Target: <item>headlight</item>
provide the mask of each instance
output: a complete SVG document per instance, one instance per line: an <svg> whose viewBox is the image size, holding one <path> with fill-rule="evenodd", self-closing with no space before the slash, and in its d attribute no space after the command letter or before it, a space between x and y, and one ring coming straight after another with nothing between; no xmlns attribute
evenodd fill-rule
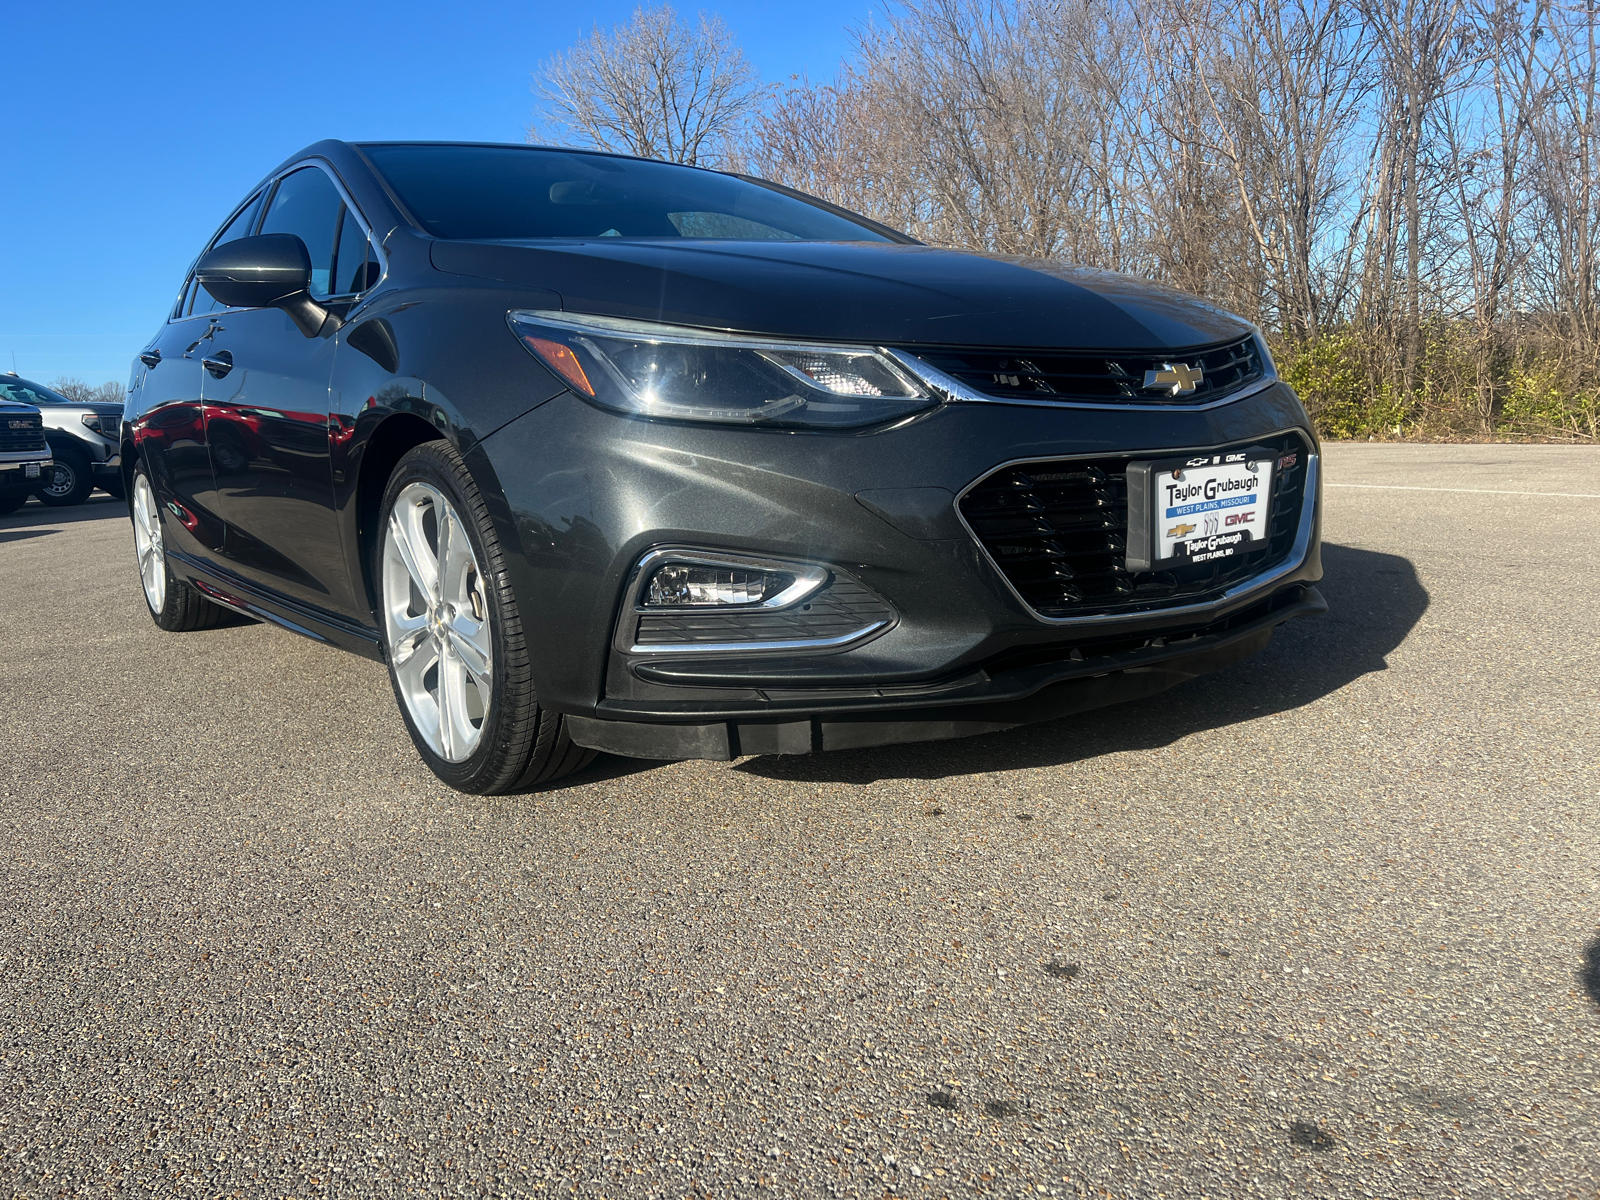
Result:
<svg viewBox="0 0 1600 1200"><path fill-rule="evenodd" d="M524 346L582 396L603 407L630 414L686 420L784 427L843 428L875 424L912 413L936 403L927 388L884 353L869 347L798 344L603 317L545 311L513 311L507 319Z"/></svg>

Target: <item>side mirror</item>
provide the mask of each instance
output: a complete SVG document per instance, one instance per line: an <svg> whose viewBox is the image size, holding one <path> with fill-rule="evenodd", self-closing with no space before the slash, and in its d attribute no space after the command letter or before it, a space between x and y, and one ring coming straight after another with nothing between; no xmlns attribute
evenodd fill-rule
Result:
<svg viewBox="0 0 1600 1200"><path fill-rule="evenodd" d="M202 257L195 270L196 281L215 299L226 306L252 308L276 307L286 312L306 337L313 338L340 328L340 320L310 298L311 261L303 240L294 234L276 233L238 239L215 247Z"/></svg>

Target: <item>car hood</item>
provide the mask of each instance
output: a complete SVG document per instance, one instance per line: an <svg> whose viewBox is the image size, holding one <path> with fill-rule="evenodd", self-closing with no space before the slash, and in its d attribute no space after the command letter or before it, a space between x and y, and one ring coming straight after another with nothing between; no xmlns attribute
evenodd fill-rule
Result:
<svg viewBox="0 0 1600 1200"><path fill-rule="evenodd" d="M1199 299L1127 276L1035 258L958 252L926 246L878 243L657 241L604 239L587 241L489 242L435 241L430 248L431 264L441 271L556 291L565 310L807 339L876 343L1143 351L1159 352L1208 345L1245 335L1249 324Z"/></svg>

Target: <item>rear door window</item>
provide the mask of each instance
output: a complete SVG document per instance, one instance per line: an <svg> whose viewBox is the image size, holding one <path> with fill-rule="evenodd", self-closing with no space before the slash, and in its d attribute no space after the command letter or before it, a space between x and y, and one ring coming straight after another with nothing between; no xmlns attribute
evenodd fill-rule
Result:
<svg viewBox="0 0 1600 1200"><path fill-rule="evenodd" d="M259 233L290 233L299 236L306 245L312 264L311 295L322 299L332 294L334 248L343 210L343 201L331 179L319 168L312 166L294 171L280 180L270 202Z"/></svg>

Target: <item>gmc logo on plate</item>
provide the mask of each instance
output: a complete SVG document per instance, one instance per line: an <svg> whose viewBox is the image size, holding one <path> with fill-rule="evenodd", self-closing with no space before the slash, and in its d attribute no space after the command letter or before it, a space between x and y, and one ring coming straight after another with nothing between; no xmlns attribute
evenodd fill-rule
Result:
<svg viewBox="0 0 1600 1200"><path fill-rule="evenodd" d="M11 420L9 423L9 428L14 429L25 429L30 427L31 423L25 420Z"/></svg>

